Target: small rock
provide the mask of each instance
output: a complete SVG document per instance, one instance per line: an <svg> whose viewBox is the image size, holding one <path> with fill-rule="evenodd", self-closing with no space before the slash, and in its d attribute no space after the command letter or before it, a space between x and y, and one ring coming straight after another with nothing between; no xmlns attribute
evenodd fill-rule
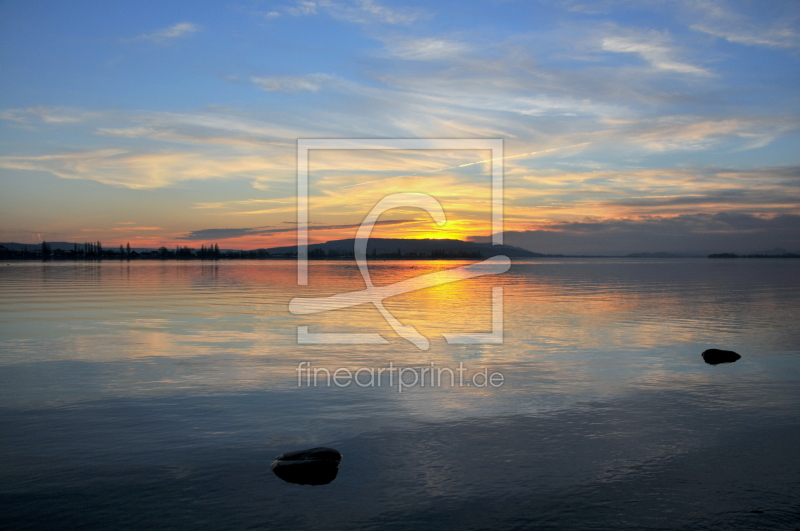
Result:
<svg viewBox="0 0 800 531"><path fill-rule="evenodd" d="M332 482L338 474L338 466L342 458L342 454L334 449L323 447L285 453L277 456L271 467L275 475L287 482L304 485L323 485Z"/></svg>
<svg viewBox="0 0 800 531"><path fill-rule="evenodd" d="M732 363L742 358L739 354L733 351L716 349L708 349L702 353L702 357L707 364L715 365L723 363Z"/></svg>
<svg viewBox="0 0 800 531"><path fill-rule="evenodd" d="M315 448L284 453L276 457L276 461L297 461L306 460L329 461L335 461L337 464L341 461L342 457L341 453L334 449L323 447L315 447Z"/></svg>

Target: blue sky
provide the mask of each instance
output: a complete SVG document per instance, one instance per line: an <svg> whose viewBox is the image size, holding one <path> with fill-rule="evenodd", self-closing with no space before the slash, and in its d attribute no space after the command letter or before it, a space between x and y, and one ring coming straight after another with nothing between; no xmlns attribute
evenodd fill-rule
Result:
<svg viewBox="0 0 800 531"><path fill-rule="evenodd" d="M297 138L504 138L505 160L507 241L542 252L749 251L778 246L800 250L800 112L800 3L789 1L764 2L656 1L423 3L354 1L248 2L2 2L0 10L0 241L98 241L136 245L220 242L221 246L257 247L291 243L286 227L294 220L295 148ZM382 191L439 191L454 223L443 231L425 232L431 221L419 213L396 212L408 224L387 224L384 236L487 237L481 172L454 169L455 163L482 160L482 153L375 155L368 160L341 152L335 157L320 157L315 194L317 241L352 236L351 232ZM425 178L399 178L425 167ZM348 187L393 175L379 184Z"/></svg>

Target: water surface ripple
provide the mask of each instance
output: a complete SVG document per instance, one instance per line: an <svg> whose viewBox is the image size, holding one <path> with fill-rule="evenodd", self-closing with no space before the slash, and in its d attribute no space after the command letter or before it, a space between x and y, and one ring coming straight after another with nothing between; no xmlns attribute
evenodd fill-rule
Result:
<svg viewBox="0 0 800 531"><path fill-rule="evenodd" d="M508 273L448 284L386 299L387 310L431 339L427 352L398 337L373 306L365 305L318 315L292 316L287 307L293 297L319 297L365 288L355 263L312 261L308 287L297 287L294 261L11 263L0 268L0 529L39 529L575 529L795 529L800 527L800 352L800 260L625 259L538 259L515 261ZM501 387L374 387L298 386L296 368L303 361L317 368L452 367L503 373ZM268 467L276 454L316 446L334 447L345 456L333 483L314 487L283 483ZM504 343L500 345L447 345L442 334L491 331L491 289L504 287ZM370 262L374 284L385 285L467 262ZM297 345L297 326L316 332L381 333L388 345ZM743 355L735 364L708 366L699 355L706 348L728 348Z"/></svg>

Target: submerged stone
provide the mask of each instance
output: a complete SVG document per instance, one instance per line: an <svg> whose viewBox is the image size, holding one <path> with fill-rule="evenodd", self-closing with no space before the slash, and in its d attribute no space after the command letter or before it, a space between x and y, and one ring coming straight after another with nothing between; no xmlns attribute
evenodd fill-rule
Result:
<svg viewBox="0 0 800 531"><path fill-rule="evenodd" d="M715 365L723 363L732 363L742 358L739 354L733 351L717 349L708 349L702 353L702 357L707 364Z"/></svg>
<svg viewBox="0 0 800 531"><path fill-rule="evenodd" d="M338 474L338 466L342 458L342 454L334 449L323 447L309 449L290 452L279 455L271 465L272 469L276 476L287 482L304 485L323 485L332 482Z"/></svg>

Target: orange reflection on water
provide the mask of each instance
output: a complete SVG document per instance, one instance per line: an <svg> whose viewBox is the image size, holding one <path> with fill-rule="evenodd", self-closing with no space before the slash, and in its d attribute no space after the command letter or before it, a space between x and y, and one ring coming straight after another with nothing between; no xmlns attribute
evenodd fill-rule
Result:
<svg viewBox="0 0 800 531"><path fill-rule="evenodd" d="M292 298L323 296L366 289L359 270L353 261L311 261L308 286L297 286L295 261L158 262L16 264L0 269L0 281L5 303L0 309L4 335L2 364L60 360L78 360L101 363L143 363L135 367L158 366L172 359L171 373L154 373L136 385L142 388L180 381L182 385L219 387L292 386L297 364L304 361L327 367L381 367L388 363L453 365L466 359L473 366L516 372L535 366L562 390L590 381L599 387L598 366L610 372L635 369L636 379L646 385L671 379L673 355L685 345L719 345L743 336L743 330L753 337L775 330L790 330L792 296L785 289L791 275L783 270L793 264L758 262L768 274L743 278L762 283L745 293L747 304L730 305L731 295L742 281L729 281L725 290L719 289L721 272L719 263L671 261L669 268L628 261L541 260L517 261L507 273L448 283L385 299L385 307L403 324L412 325L431 341L430 350L422 351L396 334L372 304L312 315L292 315L287 308ZM470 263L465 261L372 261L368 264L376 285L385 285ZM504 288L504 343L500 345L448 345L441 334L491 332L491 288L498 285ZM389 341L387 345L297 345L297 326L308 326L310 332L379 333ZM685 279L689 271L700 271L695 280Z"/></svg>

